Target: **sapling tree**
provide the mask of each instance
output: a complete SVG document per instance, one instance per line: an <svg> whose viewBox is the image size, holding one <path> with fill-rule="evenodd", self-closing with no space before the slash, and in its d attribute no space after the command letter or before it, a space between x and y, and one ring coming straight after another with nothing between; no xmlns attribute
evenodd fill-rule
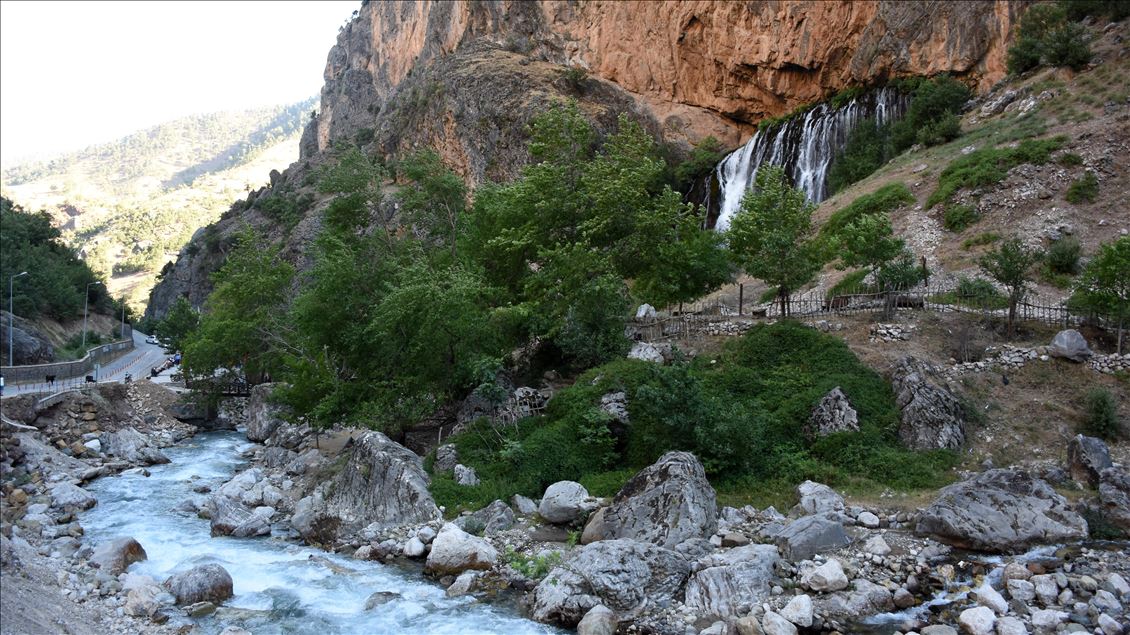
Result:
<svg viewBox="0 0 1130 635"><path fill-rule="evenodd" d="M1043 258L1039 250L1026 247L1018 238L1012 238L1002 242L998 247L988 252L980 259L979 264L984 272L1007 289L1009 305L1007 326L1009 338L1014 335L1017 304L1023 300L1031 280L1030 272L1033 266Z"/></svg>

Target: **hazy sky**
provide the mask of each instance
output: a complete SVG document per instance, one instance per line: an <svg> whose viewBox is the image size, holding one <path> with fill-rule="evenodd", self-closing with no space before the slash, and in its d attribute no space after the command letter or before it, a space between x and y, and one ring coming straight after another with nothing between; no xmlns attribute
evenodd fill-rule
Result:
<svg viewBox="0 0 1130 635"><path fill-rule="evenodd" d="M23 158L56 154L103 142L170 119L191 114L290 103L319 93L327 55L341 27L361 1L203 2L63 2L3 0L0 4L0 158L6 165Z"/></svg>

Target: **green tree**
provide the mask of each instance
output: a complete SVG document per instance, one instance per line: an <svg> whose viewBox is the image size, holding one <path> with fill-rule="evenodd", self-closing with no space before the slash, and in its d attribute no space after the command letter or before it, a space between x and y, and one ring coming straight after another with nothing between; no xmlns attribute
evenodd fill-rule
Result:
<svg viewBox="0 0 1130 635"><path fill-rule="evenodd" d="M238 236L235 248L229 255L223 266L213 275L214 289L207 299L199 325L186 339L184 349L184 366L188 374L195 377L211 377L217 370L241 366L249 380L254 381L279 370L279 350L285 347L282 330L282 319L294 272L293 266L280 259L275 249L261 247L262 240L250 228Z"/></svg>
<svg viewBox="0 0 1130 635"><path fill-rule="evenodd" d="M157 334L167 341L168 348L177 351L183 350L186 339L199 325L199 315L186 298L182 296L178 298L157 327Z"/></svg>
<svg viewBox="0 0 1130 635"><path fill-rule="evenodd" d="M888 214L878 213L860 216L848 224L835 239L840 250L840 267L864 267L874 279L884 298L884 316L888 317L894 312L896 293L909 287L921 280L927 273L916 264L914 254L907 249L904 241L895 237Z"/></svg>
<svg viewBox="0 0 1130 635"><path fill-rule="evenodd" d="M775 166L764 166L757 173L754 188L746 193L726 235L733 261L747 273L777 289L776 300L783 316L789 315L789 298L793 292L811 280L823 264L813 230L811 217L816 206L806 200L805 194L789 184L782 168Z"/></svg>
<svg viewBox="0 0 1130 635"><path fill-rule="evenodd" d="M988 252L980 259L979 264L984 272L1007 289L1009 302L1008 319L1008 336L1014 335L1017 304L1023 300L1031 280L1030 269L1042 259L1039 250L1027 248L1017 237L1000 242L998 247Z"/></svg>
<svg viewBox="0 0 1130 635"><path fill-rule="evenodd" d="M1010 73L1017 75L1038 67L1042 64L1057 66L1067 66L1077 70L1086 66L1092 58L1087 31L1082 25L1068 21L1068 10L1064 4L1045 3L1032 6L1022 17L1017 27L1014 42L1007 52L1007 66Z"/></svg>
<svg viewBox="0 0 1130 635"><path fill-rule="evenodd" d="M1099 252L1087 265L1077 284L1071 303L1074 307L1107 315L1118 322L1118 352L1122 354L1125 327L1130 314L1130 237L1120 237L1119 239L1101 246Z"/></svg>
<svg viewBox="0 0 1130 635"><path fill-rule="evenodd" d="M423 150L410 155L400 163L399 168L410 182L400 193L402 208L407 220L425 236L447 246L453 259L457 256L457 245L464 217L467 200L467 187L463 180L443 164L438 154L431 150Z"/></svg>

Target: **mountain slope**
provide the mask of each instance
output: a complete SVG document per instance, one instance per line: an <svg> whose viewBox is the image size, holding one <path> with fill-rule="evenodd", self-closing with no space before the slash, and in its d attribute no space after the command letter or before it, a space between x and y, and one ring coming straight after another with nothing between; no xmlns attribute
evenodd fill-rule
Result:
<svg viewBox="0 0 1130 635"><path fill-rule="evenodd" d="M234 201L266 182L269 171L284 168L297 157L300 130L314 103L312 99L290 105L191 116L155 126L107 144L97 145L47 161L19 165L3 171L4 195L30 209L45 209L63 232L63 237L95 269L110 278L109 289L114 296L126 295L135 306L142 304L162 267L199 228L215 220Z"/></svg>

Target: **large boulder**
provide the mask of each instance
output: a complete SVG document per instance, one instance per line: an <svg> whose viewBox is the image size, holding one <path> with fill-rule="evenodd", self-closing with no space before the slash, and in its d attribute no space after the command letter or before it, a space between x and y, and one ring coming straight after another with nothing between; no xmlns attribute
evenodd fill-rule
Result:
<svg viewBox="0 0 1130 635"><path fill-rule="evenodd" d="M269 507L260 507L252 508L244 504L237 499L217 494L210 497L205 505L206 512L211 522L211 536L229 535L235 537L252 537L269 535L271 531L270 521L272 514Z"/></svg>
<svg viewBox="0 0 1130 635"><path fill-rule="evenodd" d="M60 509L66 509L68 508L85 510L95 506L97 502L96 498L86 490L69 482L62 482L55 485L50 488L50 494L53 505Z"/></svg>
<svg viewBox="0 0 1130 635"><path fill-rule="evenodd" d="M702 466L695 456L687 452L669 452L661 457L657 462L641 471L626 483L603 514L603 535L608 539L624 538L649 542L667 548L672 548L688 539L710 537L717 528L717 508L715 491L707 480Z"/></svg>
<svg viewBox="0 0 1130 635"><path fill-rule="evenodd" d="M37 330L31 322L17 316L13 319L12 314L6 311L0 311L0 340L3 344L2 349L3 365L13 365L13 361L8 359L8 353L10 347L14 361L14 365L19 365L49 363L54 361L55 353L54 349L48 338Z"/></svg>
<svg viewBox="0 0 1130 635"><path fill-rule="evenodd" d="M821 514L833 512L842 512L845 508L844 499L833 489L823 484L807 480L796 488L798 499L798 504L792 511L797 515Z"/></svg>
<svg viewBox="0 0 1130 635"><path fill-rule="evenodd" d="M1066 359L1077 362L1083 362L1092 356L1092 352L1089 348L1087 341L1079 331L1072 329L1067 329L1057 333L1048 349L1048 353L1052 356Z"/></svg>
<svg viewBox="0 0 1130 635"><path fill-rule="evenodd" d="M579 520L597 507L597 502L581 484L571 481L561 481L551 485L547 488L539 505L538 512L546 521L556 524L566 524L575 522Z"/></svg>
<svg viewBox="0 0 1130 635"><path fill-rule="evenodd" d="M774 568L780 559L777 547L770 545L748 545L723 552L706 556L694 564L695 572L689 578L685 592L685 604L695 610L697 614L723 619L743 615L769 597L774 577Z"/></svg>
<svg viewBox="0 0 1130 635"><path fill-rule="evenodd" d="M454 521L457 526L465 531L486 535L509 529L514 526L516 519L514 512L510 507L500 500L495 500L489 505L467 516L462 516Z"/></svg>
<svg viewBox="0 0 1130 635"><path fill-rule="evenodd" d="M817 553L838 549L851 543L841 522L832 514L806 516L792 522L775 535L775 540L783 555L790 560L798 561L812 558Z"/></svg>
<svg viewBox="0 0 1130 635"><path fill-rule="evenodd" d="M327 482L319 485L313 494L296 504L292 524L308 541L324 544L340 531L365 527L373 524L388 527L410 524L421 524L440 519L441 515L428 489L429 480L419 456L374 430L357 437L348 449L344 467Z"/></svg>
<svg viewBox="0 0 1130 635"><path fill-rule="evenodd" d="M532 616L539 621L560 623L569 626L576 625L589 610L600 604L614 611L622 619L631 619L647 608L665 605L678 595L690 573L690 564L677 552L646 543L629 540L610 540L590 544L576 551L571 558L551 571L534 590Z"/></svg>
<svg viewBox="0 0 1130 635"><path fill-rule="evenodd" d="M427 571L440 575L457 574L467 570L489 570L498 560L498 551L487 541L467 533L454 524L448 522L441 529L432 542L432 548L427 558L425 567Z"/></svg>
<svg viewBox="0 0 1130 635"><path fill-rule="evenodd" d="M1104 516L1110 521L1125 531L1130 532L1130 472L1121 467L1108 467L1100 473L1099 496Z"/></svg>
<svg viewBox="0 0 1130 635"><path fill-rule="evenodd" d="M965 443L965 413L960 401L954 394L944 387L936 369L930 364L911 357L904 357L897 362L891 372L891 380L900 414L899 439L906 447L917 450L946 449L959 449Z"/></svg>
<svg viewBox="0 0 1130 635"><path fill-rule="evenodd" d="M661 364L665 361L662 352L652 343L642 341L634 343L628 354L628 359L636 359Z"/></svg>
<svg viewBox="0 0 1130 635"><path fill-rule="evenodd" d="M894 610L895 606L892 593L884 587L863 578L857 578L851 582L851 588L819 597L814 602L814 612L827 618L839 621L854 621L864 617Z"/></svg>
<svg viewBox="0 0 1130 635"><path fill-rule="evenodd" d="M859 432L858 413L851 405L848 399L838 385L823 397L812 413L805 431L810 438L821 437L840 432Z"/></svg>
<svg viewBox="0 0 1130 635"><path fill-rule="evenodd" d="M433 471L437 474L448 473L452 473L459 462L457 447L451 443L438 446L435 451L435 459L433 465Z"/></svg>
<svg viewBox="0 0 1130 635"><path fill-rule="evenodd" d="M1100 474L1103 470L1113 465L1108 448L1104 442L1100 439L1079 434L1070 441L1067 448L1068 462L1068 468L1073 479L1077 482L1094 487L1099 484Z"/></svg>
<svg viewBox="0 0 1130 635"><path fill-rule="evenodd" d="M995 469L981 473L968 480L953 484L942 489L937 500L919 514L916 529L920 534L927 534L942 542L962 548L994 552L1014 552L1036 544L1081 539L1087 537L1087 522L1070 508L1068 502L1045 482L1021 471Z"/></svg>
<svg viewBox="0 0 1130 635"><path fill-rule="evenodd" d="M115 432L105 433L100 436L101 446L103 453L134 464L145 465L162 464L169 463L169 459L152 444L147 437L131 427L127 427Z"/></svg>
<svg viewBox="0 0 1130 635"><path fill-rule="evenodd" d="M285 420L281 415L284 411L283 407L270 402L270 396L276 385L271 383L255 385L251 390L247 410L247 420L245 433L247 440L255 442L265 442Z"/></svg>
<svg viewBox="0 0 1130 635"><path fill-rule="evenodd" d="M175 574L167 579L164 584L176 600L176 604L181 606L206 601L215 604L219 604L233 596L233 581L229 573L221 566L217 564L207 564L194 567L187 571Z"/></svg>
<svg viewBox="0 0 1130 635"><path fill-rule="evenodd" d="M101 543L95 548L89 561L91 565L112 576L116 576L122 573L133 563L147 559L147 555L143 547L134 539L130 537L123 537Z"/></svg>

